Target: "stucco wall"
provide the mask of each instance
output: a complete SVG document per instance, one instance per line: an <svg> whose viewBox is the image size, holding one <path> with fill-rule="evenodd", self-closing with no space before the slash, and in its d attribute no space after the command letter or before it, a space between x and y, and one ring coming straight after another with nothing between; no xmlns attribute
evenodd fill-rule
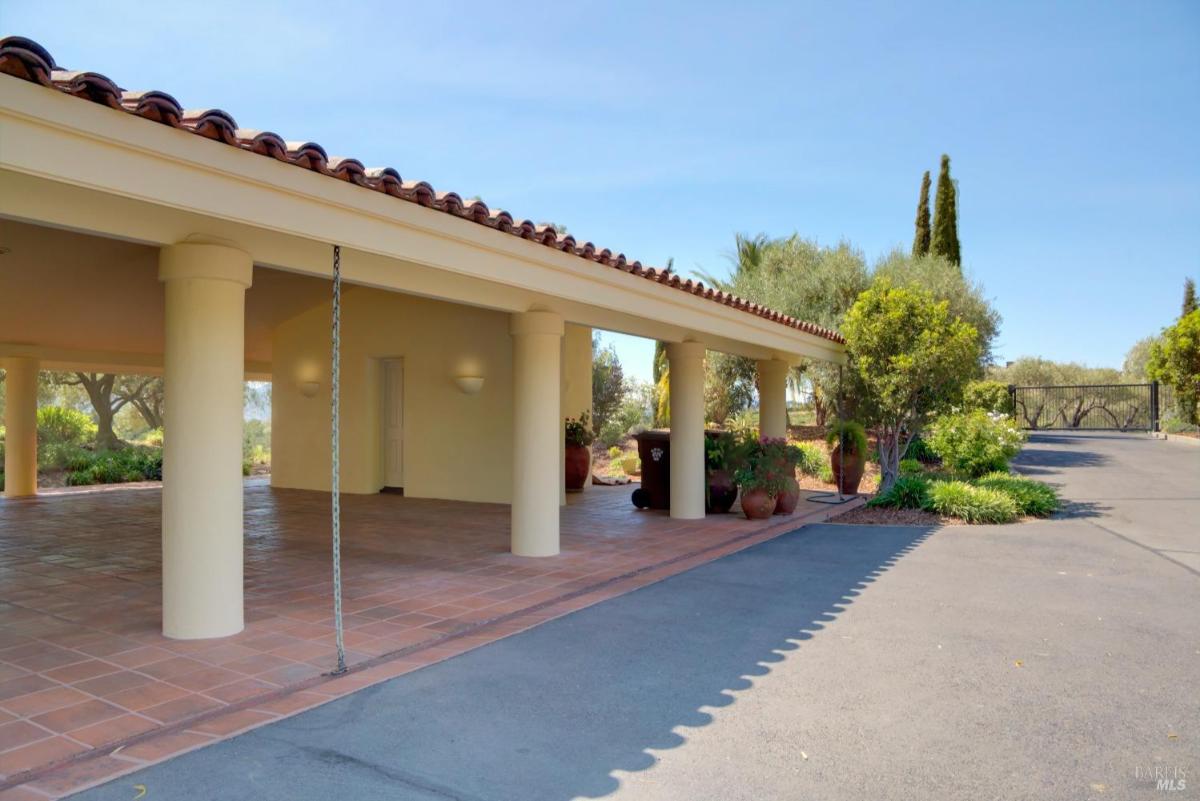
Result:
<svg viewBox="0 0 1200 801"><path fill-rule="evenodd" d="M389 358L404 358L404 489L407 496L508 503L511 495L512 351L508 314L353 286L344 293L342 308L341 417L341 487L347 493L376 493L383 485L380 361ZM276 329L273 342L272 440L272 484L278 487L328 490L330 486L329 413L330 306L327 302L284 323ZM463 394L453 380L458 375L481 375L486 379L479 395ZM302 396L300 382L320 381L319 392L312 398Z"/></svg>

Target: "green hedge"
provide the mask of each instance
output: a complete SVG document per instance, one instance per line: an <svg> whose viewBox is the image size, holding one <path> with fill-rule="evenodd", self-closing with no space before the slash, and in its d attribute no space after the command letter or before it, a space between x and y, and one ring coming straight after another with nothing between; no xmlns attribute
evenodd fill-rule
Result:
<svg viewBox="0 0 1200 801"><path fill-rule="evenodd" d="M129 448L120 450L95 452L80 451L67 465L66 485L73 486L134 482L162 479L162 451L158 448Z"/></svg>
<svg viewBox="0 0 1200 801"><path fill-rule="evenodd" d="M1020 511L1016 502L1011 496L999 490L978 487L963 481L942 481L932 483L929 489L928 509L946 516L957 518L969 523L1009 523L1017 519Z"/></svg>
<svg viewBox="0 0 1200 801"><path fill-rule="evenodd" d="M1045 517L1060 509L1061 504L1057 491L1045 483L1015 475L1001 472L996 472L985 475L974 482L976 486L1000 491L1010 496L1017 505L1022 515Z"/></svg>
<svg viewBox="0 0 1200 801"><path fill-rule="evenodd" d="M927 478L917 475L901 475L887 491L879 494L868 502L867 506L912 509L922 509L927 508L929 501L929 492L931 483Z"/></svg>
<svg viewBox="0 0 1200 801"><path fill-rule="evenodd" d="M1008 473L994 472L972 481L951 481L932 479L924 475L901 475L889 490L879 494L868 502L868 506L877 507L911 509L923 509L970 523L1009 523L1021 516L1047 517L1061 508L1061 501L1055 489L1041 482Z"/></svg>

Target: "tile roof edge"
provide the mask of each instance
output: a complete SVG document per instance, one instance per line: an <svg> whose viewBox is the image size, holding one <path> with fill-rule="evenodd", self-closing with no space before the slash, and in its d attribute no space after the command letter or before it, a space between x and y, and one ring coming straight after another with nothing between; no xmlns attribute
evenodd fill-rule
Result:
<svg viewBox="0 0 1200 801"><path fill-rule="evenodd" d="M558 232L552 225L516 220L509 212L490 208L480 199L465 200L455 192L438 192L428 182L404 180L394 168L368 168L354 158L330 157L318 143L287 141L274 132L240 129L231 114L219 109L184 109L173 96L161 91L127 91L99 72L63 70L48 51L35 41L18 35L0 38L0 74L5 74L162 124L411 202L682 291L842 345L846 340L836 331L797 319L690 279L681 279L677 274L629 260L623 255Z"/></svg>

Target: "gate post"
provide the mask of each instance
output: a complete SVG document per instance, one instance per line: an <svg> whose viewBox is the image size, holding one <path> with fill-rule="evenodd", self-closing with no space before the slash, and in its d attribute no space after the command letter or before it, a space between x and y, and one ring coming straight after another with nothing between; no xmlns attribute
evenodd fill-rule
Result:
<svg viewBox="0 0 1200 801"><path fill-rule="evenodd" d="M1009 413L1011 417L1016 418L1016 387L1013 383L1007 386L1009 397Z"/></svg>
<svg viewBox="0 0 1200 801"><path fill-rule="evenodd" d="M1160 410L1159 407L1159 382L1155 380L1150 383L1150 432L1155 434L1159 429Z"/></svg>

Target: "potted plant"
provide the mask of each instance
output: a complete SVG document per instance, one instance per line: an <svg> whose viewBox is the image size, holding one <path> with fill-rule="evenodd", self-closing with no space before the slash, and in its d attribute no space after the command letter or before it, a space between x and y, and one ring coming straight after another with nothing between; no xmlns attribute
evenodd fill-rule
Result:
<svg viewBox="0 0 1200 801"><path fill-rule="evenodd" d="M788 444L784 438L771 438L763 441L767 459L774 464L781 482L774 514L793 514L800 499L800 488L796 476L796 467L802 459L802 453L797 446Z"/></svg>
<svg viewBox="0 0 1200 801"><path fill-rule="evenodd" d="M771 456L764 440L749 440L745 443L743 460L736 472L734 478L741 491L741 507L748 519L767 519L774 513L780 492L785 488L785 481L777 459Z"/></svg>
<svg viewBox="0 0 1200 801"><path fill-rule="evenodd" d="M565 486L568 491L578 491L582 490L588 478L590 470L590 446L595 438L590 422L589 413L585 410L576 418L566 418L565 423Z"/></svg>
<svg viewBox="0 0 1200 801"><path fill-rule="evenodd" d="M840 494L857 494L864 470L868 446L866 434L862 425L854 421L838 421L830 426L826 439L830 449L830 458L834 481Z"/></svg>
<svg viewBox="0 0 1200 801"><path fill-rule="evenodd" d="M707 431L705 436L707 482L706 487L706 503L707 511L715 513L728 513L737 499L738 487L734 480L734 471L736 467L738 447L737 438L731 431Z"/></svg>

